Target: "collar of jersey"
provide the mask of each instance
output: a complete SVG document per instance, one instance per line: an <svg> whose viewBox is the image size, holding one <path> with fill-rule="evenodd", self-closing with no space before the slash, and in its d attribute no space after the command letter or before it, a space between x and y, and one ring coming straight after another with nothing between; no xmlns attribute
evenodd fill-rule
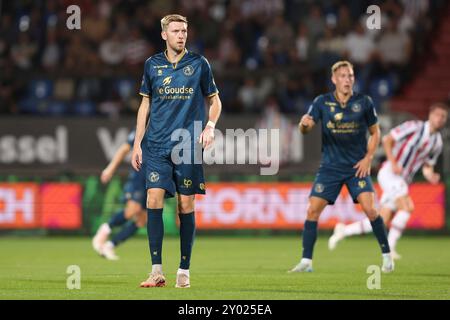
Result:
<svg viewBox="0 0 450 320"><path fill-rule="evenodd" d="M188 52L186 48L185 47L184 51L181 56L176 62L172 63L169 58L167 54L167 48L164 52L164 55L168 62L172 65L173 69L177 69L176 68L178 64L181 60L186 54Z"/></svg>
<svg viewBox="0 0 450 320"><path fill-rule="evenodd" d="M339 101L336 95L336 91L333 91L332 94L333 97L338 104L341 108L345 109L347 105L348 105L351 99L355 96L355 92L353 90L352 94L344 105Z"/></svg>

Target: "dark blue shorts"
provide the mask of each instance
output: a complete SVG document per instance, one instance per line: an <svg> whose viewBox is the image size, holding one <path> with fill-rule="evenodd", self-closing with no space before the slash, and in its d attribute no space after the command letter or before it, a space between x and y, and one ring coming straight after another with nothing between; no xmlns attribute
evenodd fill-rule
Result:
<svg viewBox="0 0 450 320"><path fill-rule="evenodd" d="M123 192L124 192L124 201L132 200L140 204L144 210L147 207L146 202L147 197L146 182L146 177L144 169L138 172L133 169L131 169L126 183L125 184Z"/></svg>
<svg viewBox="0 0 450 320"><path fill-rule="evenodd" d="M147 189L154 188L160 188L166 190L165 198L172 197L177 193L184 195L205 194L205 189L204 174L202 164L195 164L193 152L189 152L190 158L190 163L185 163L175 164L171 158L172 149L153 148L149 148L145 151L143 151L143 161L146 173L146 185Z"/></svg>
<svg viewBox="0 0 450 320"><path fill-rule="evenodd" d="M362 192L374 192L374 190L370 176L366 176L365 178L358 178L355 176L356 170L352 168L334 168L321 166L316 176L310 196L318 197L327 200L330 205L334 204L344 184L346 185L353 199L354 203L358 203L357 198Z"/></svg>

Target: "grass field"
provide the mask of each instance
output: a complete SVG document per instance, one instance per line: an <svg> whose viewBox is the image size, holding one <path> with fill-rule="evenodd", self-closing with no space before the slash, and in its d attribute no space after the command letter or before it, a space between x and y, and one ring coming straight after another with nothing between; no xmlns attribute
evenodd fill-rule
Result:
<svg viewBox="0 0 450 320"><path fill-rule="evenodd" d="M382 275L380 290L368 290L366 284L369 276L366 272L368 265L381 264L381 257L375 239L371 236L347 239L333 252L327 251L327 238L319 237L315 251L314 272L306 274L287 274L287 270L297 263L300 257L300 238L283 236L263 237L221 237L199 236L196 240L192 262L190 289L175 289L174 285L179 255L179 243L177 238L164 239L163 260L168 286L161 288L138 288L139 283L146 278L150 265L146 239L142 237L130 240L117 250L120 260L113 262L99 257L91 248L89 238L28 238L0 237L0 299L253 299L450 299L450 237L402 237L398 250L404 257L397 262L395 274ZM81 269L81 290L68 290L66 286L66 270L69 265L78 265Z"/></svg>

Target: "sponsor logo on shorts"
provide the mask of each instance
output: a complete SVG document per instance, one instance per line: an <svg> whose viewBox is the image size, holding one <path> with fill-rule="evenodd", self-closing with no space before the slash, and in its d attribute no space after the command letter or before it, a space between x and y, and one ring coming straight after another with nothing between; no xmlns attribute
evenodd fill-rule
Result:
<svg viewBox="0 0 450 320"><path fill-rule="evenodd" d="M184 187L189 188L192 186L192 180L188 179L185 178L183 182L184 186Z"/></svg>
<svg viewBox="0 0 450 320"><path fill-rule="evenodd" d="M321 183L317 184L316 183L314 190L316 191L314 192L321 193L324 191L324 187L323 184L319 184Z"/></svg>
<svg viewBox="0 0 450 320"><path fill-rule="evenodd" d="M149 176L149 178L150 182L154 183L158 181L159 181L159 173L155 172L151 172Z"/></svg>
<svg viewBox="0 0 450 320"><path fill-rule="evenodd" d="M361 179L358 183L359 188L363 189L364 188L365 188L367 184L366 185L366 181L362 180Z"/></svg>
<svg viewBox="0 0 450 320"><path fill-rule="evenodd" d="M203 190L201 191L205 190L205 184L204 183L200 183L199 186L200 190Z"/></svg>
<svg viewBox="0 0 450 320"><path fill-rule="evenodd" d="M125 197L126 199L130 199L131 197L131 193L127 192L126 194L125 192Z"/></svg>

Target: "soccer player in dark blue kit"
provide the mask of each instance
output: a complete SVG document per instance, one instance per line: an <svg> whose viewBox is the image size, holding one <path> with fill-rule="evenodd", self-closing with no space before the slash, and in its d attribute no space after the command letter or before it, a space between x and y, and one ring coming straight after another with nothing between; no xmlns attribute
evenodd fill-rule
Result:
<svg viewBox="0 0 450 320"><path fill-rule="evenodd" d="M371 97L353 92L354 74L352 63L346 61L339 61L332 66L332 81L335 86L336 91L318 96L313 102L308 111L302 118L299 124L300 131L304 134L308 133L317 122L321 121L322 139L322 157L321 164L310 194L306 220L304 226L302 260L289 272L312 272L312 264L313 250L317 235L318 220L321 213L328 204L333 204L338 196L343 185L346 185L355 203L359 203L369 219L382 251L382 271L387 273L394 271L394 265L390 252L385 225L382 218L375 208L374 191L370 176L371 162L380 140L380 130L377 121L377 116ZM371 136L367 142L367 131Z"/></svg>
<svg viewBox="0 0 450 320"><path fill-rule="evenodd" d="M141 283L141 287L164 287L166 283L162 268L162 246L164 230L162 214L163 210L164 198L176 196L180 225L180 264L177 272L175 288L190 288L190 261L195 231L195 223L194 206L195 194L205 194L205 187L202 164L197 161L196 151L209 147L213 142L215 125L221 113L221 103L209 63L205 58L186 49L187 31L187 18L175 14L166 16L161 21L162 37L166 42L166 50L149 58L145 63L144 72L140 93L143 97L137 116L136 137L133 148L132 163L135 170L146 170L148 220L147 227L152 268L149 278ZM205 97L209 106L209 120L206 124ZM181 154L183 159L180 163L174 155ZM144 126L150 113L148 129ZM141 142L146 132L146 138L141 146Z"/></svg>
<svg viewBox="0 0 450 320"><path fill-rule="evenodd" d="M93 249L108 260L117 260L118 258L115 252L115 248L122 243L135 234L139 227L143 227L147 223L146 202L146 179L144 171L138 172L131 168L125 185L123 191L125 202L126 200L125 208L115 213L107 223L104 223L100 226L92 240ZM127 142L121 145L106 168L102 172L100 179L103 184L108 183L126 156L131 151L134 144L135 134L133 130L128 136ZM113 228L118 227L124 225L120 231L109 241L107 240Z"/></svg>

